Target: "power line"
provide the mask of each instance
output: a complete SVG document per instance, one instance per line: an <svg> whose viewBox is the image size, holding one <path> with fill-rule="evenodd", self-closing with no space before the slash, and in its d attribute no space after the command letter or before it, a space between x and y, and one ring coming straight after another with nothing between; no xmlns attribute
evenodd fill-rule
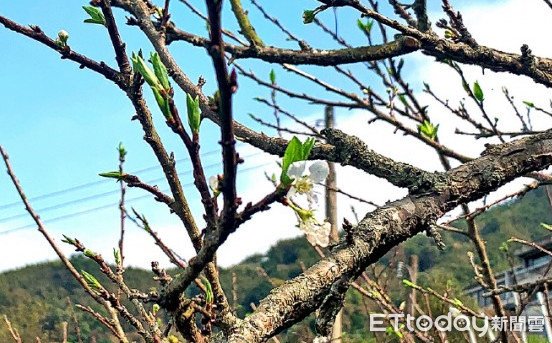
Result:
<svg viewBox="0 0 552 343"><path fill-rule="evenodd" d="M82 198L74 199L64 202L50 206L39 209L37 209L37 213L42 213L81 203L100 198L110 195L115 194L120 192L119 188L112 190L88 196ZM9 221L27 216L28 214L26 211L21 213L2 218L0 218L0 223L8 222ZM166 180L163 176L146 182L148 184L153 184L162 181ZM207 170L220 165L220 161L203 167ZM176 175L181 176L188 173L193 172L193 169L189 169ZM260 154L259 152L245 156L244 158L254 157ZM108 181L114 182L111 180L104 180L110 182Z"/></svg>
<svg viewBox="0 0 552 343"><path fill-rule="evenodd" d="M96 185L109 182L111 180L105 179L101 179L101 180L89 182L79 185L74 186L64 189L44 194L29 198L29 201L35 201L44 199L60 195L78 190L87 188ZM142 173L160 168L160 165L153 165L155 166L148 167L132 172L133 176L134 175ZM0 205L0 210L10 208L21 204L20 200L14 202ZM204 157L212 155L221 151L218 149L216 150L212 150L201 154L200 156ZM180 163L189 160L189 158L183 158L175 161L176 163Z"/></svg>
<svg viewBox="0 0 552 343"><path fill-rule="evenodd" d="M95 212L119 205L119 202L109 204L100 206L92 208L77 212L70 213L43 221L44 224L47 224L79 216L86 214ZM0 231L0 235L4 235L28 229L36 227L35 223L21 226L15 228L2 231ZM270 164L270 161L259 165L243 169L238 172L239 174L255 170ZM138 196L133 198L127 199L126 203L135 202L146 198L150 198L153 196L150 194L144 194L146 195ZM194 185L194 182L190 182L182 186L186 187ZM167 192L170 190L166 189L162 192Z"/></svg>

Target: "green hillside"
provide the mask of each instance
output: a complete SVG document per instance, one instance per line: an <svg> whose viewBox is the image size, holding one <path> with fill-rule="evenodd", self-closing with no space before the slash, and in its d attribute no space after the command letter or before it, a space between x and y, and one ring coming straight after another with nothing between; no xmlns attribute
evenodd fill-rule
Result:
<svg viewBox="0 0 552 343"><path fill-rule="evenodd" d="M67 298L74 304L94 305L58 261L30 266L0 274L0 314L6 314L19 330L24 342L34 342L37 335L44 342L60 342L62 321L69 322L69 341L76 341L72 315ZM301 273L302 268L312 265L318 258L317 253L301 238L279 241L265 255L253 255L232 268L221 270L221 279L231 300L232 271L236 274L238 302L236 309L241 317L251 311L251 306L267 295L271 288ZM473 275L465 253L474 250L464 236L444 233L443 237L448 248L440 252L425 235L420 235L406 242L401 248L382 259L376 269L383 270L382 277L388 277L392 296L398 305L404 298L404 289L398 277L381 269L399 258L403 260L410 254L418 254L420 261L419 283L440 290L447 284L457 291L459 297L461 289L473 281ZM545 192L542 188L531 192L524 197L494 208L477 218L477 222L488 245L490 257L496 272L507 268L505 257L498 247L512 235L527 239L538 239L549 232L538 225L542 222L552 223L552 212ZM352 290L347 294L344 321L345 342L365 342L367 316L370 306L356 291ZM89 342L89 337L95 337L98 343L107 343L112 341L106 330L88 315L79 310L74 309L85 342ZM311 318L281 334L279 339L283 342L296 342L312 338L313 319ZM126 271L126 280L131 287L146 290L156 285L150 272L131 268ZM82 257L72 257L78 270L84 269L99 277L100 282L105 285L110 284L100 274L95 264ZM1 322L0 327L0 342L10 342L7 329ZM270 280L259 275L259 266L269 274Z"/></svg>

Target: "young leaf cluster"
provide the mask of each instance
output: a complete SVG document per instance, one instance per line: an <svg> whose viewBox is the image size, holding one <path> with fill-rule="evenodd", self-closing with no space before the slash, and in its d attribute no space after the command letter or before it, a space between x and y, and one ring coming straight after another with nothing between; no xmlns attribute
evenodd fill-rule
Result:
<svg viewBox="0 0 552 343"><path fill-rule="evenodd" d="M157 53L152 53L150 56L150 61L153 67L153 71L148 65L139 52L138 54L133 53L131 59L133 63L133 68L135 73L139 73L150 87L155 97L157 104L168 122L173 120L173 114L171 113L172 89L170 85L167 70L163 63L161 61Z"/></svg>
<svg viewBox="0 0 552 343"><path fill-rule="evenodd" d="M83 8L87 13L87 14L91 17L84 20L84 23L98 24L101 25L106 26L106 21L104 16L100 9L97 8L92 6L83 6Z"/></svg>
<svg viewBox="0 0 552 343"><path fill-rule="evenodd" d="M436 140L438 131L439 125L440 124L434 125L426 120L424 120L423 124L418 125L418 132L428 138L432 140Z"/></svg>

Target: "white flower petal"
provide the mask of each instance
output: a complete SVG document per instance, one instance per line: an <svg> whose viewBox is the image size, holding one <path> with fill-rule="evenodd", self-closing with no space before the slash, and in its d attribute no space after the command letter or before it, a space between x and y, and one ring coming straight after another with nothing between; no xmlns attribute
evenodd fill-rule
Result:
<svg viewBox="0 0 552 343"><path fill-rule="evenodd" d="M307 194L307 200L309 204L310 205L314 205L318 204L318 197L316 193L317 192L312 191Z"/></svg>
<svg viewBox="0 0 552 343"><path fill-rule="evenodd" d="M287 194L288 199L289 198L293 198L296 194L297 192L296 188L292 186L289 190Z"/></svg>
<svg viewBox="0 0 552 343"><path fill-rule="evenodd" d="M303 175L305 168L305 162L303 161L299 161L291 164L288 169L287 174L290 178L295 179L297 179Z"/></svg>
<svg viewBox="0 0 552 343"><path fill-rule="evenodd" d="M217 178L216 174L215 176L211 176L209 179L209 184L210 188L214 191L217 191L219 186L218 176Z"/></svg>
<svg viewBox="0 0 552 343"><path fill-rule="evenodd" d="M310 176L311 180L315 183L319 183L324 181L327 177L329 173L329 169L326 161L315 161L309 168Z"/></svg>
<svg viewBox="0 0 552 343"><path fill-rule="evenodd" d="M308 232L310 233L305 233L306 238L309 243L313 246L317 246L318 244L317 238L315 234L316 233Z"/></svg>
<svg viewBox="0 0 552 343"><path fill-rule="evenodd" d="M321 225L318 231L319 233L319 237L318 244L322 247L326 247L329 245L330 239L331 225L329 222L325 221L323 225Z"/></svg>
<svg viewBox="0 0 552 343"><path fill-rule="evenodd" d="M300 228L304 233L309 243L314 246L327 247L330 242L330 238L331 224L325 220L321 225L316 219L312 218L305 221L301 221L299 225Z"/></svg>

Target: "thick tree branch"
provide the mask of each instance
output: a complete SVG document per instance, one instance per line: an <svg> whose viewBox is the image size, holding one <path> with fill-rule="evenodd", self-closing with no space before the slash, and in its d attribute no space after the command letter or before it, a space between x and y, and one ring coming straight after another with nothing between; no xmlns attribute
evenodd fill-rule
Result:
<svg viewBox="0 0 552 343"><path fill-rule="evenodd" d="M442 59L447 58L463 63L478 65L497 72L508 72L518 75L525 75L537 82L547 86L552 86L552 59L533 56L528 53L526 48L522 48L522 54L514 54L475 44L470 39L471 45L442 38L432 33L425 33L399 23L369 9L365 9L362 13L398 30L404 35L397 40L382 45L378 45L332 50L292 50L273 47L246 47L227 45L226 49L235 59L246 58L255 58L270 62L296 64L309 64L325 66L370 61L407 54L420 49L426 54ZM180 40L199 46L205 46L209 43L207 39L183 31L172 26L167 32L167 43Z"/></svg>
<svg viewBox="0 0 552 343"><path fill-rule="evenodd" d="M545 168L552 163L552 131L493 147L478 158L446 173L446 181L433 187L431 194L415 197L409 196L389 204L369 214L351 231L350 236L340 243L330 256L320 261L301 275L274 290L262 301L255 312L240 324L228 341L232 343L243 342L261 342L297 322L320 306L333 284L346 276L352 279L359 275L368 265L374 262L399 243L425 230L441 216L460 204L475 200L517 177L533 171Z"/></svg>
<svg viewBox="0 0 552 343"><path fill-rule="evenodd" d="M364 142L356 136L348 135L337 129L324 129L323 133L333 148L326 152L327 160L332 161L338 161L343 165L352 165L371 174L385 179L394 185L408 188L411 193L419 193L430 188L439 182L443 182L443 175L439 173L432 173L424 171L406 163L398 162L370 150Z"/></svg>
<svg viewBox="0 0 552 343"><path fill-rule="evenodd" d="M380 60L384 58L403 55L418 50L421 46L420 42L416 39L409 36L402 36L398 39L386 44L334 50L320 50L316 49L308 50L296 50L258 46L246 47L231 45L226 45L226 51L230 53L234 59L254 58L274 63L305 64L312 64L324 66L358 62ZM209 44L209 40L183 31L172 26L167 32L167 44L176 41L185 41L197 46L205 47Z"/></svg>

